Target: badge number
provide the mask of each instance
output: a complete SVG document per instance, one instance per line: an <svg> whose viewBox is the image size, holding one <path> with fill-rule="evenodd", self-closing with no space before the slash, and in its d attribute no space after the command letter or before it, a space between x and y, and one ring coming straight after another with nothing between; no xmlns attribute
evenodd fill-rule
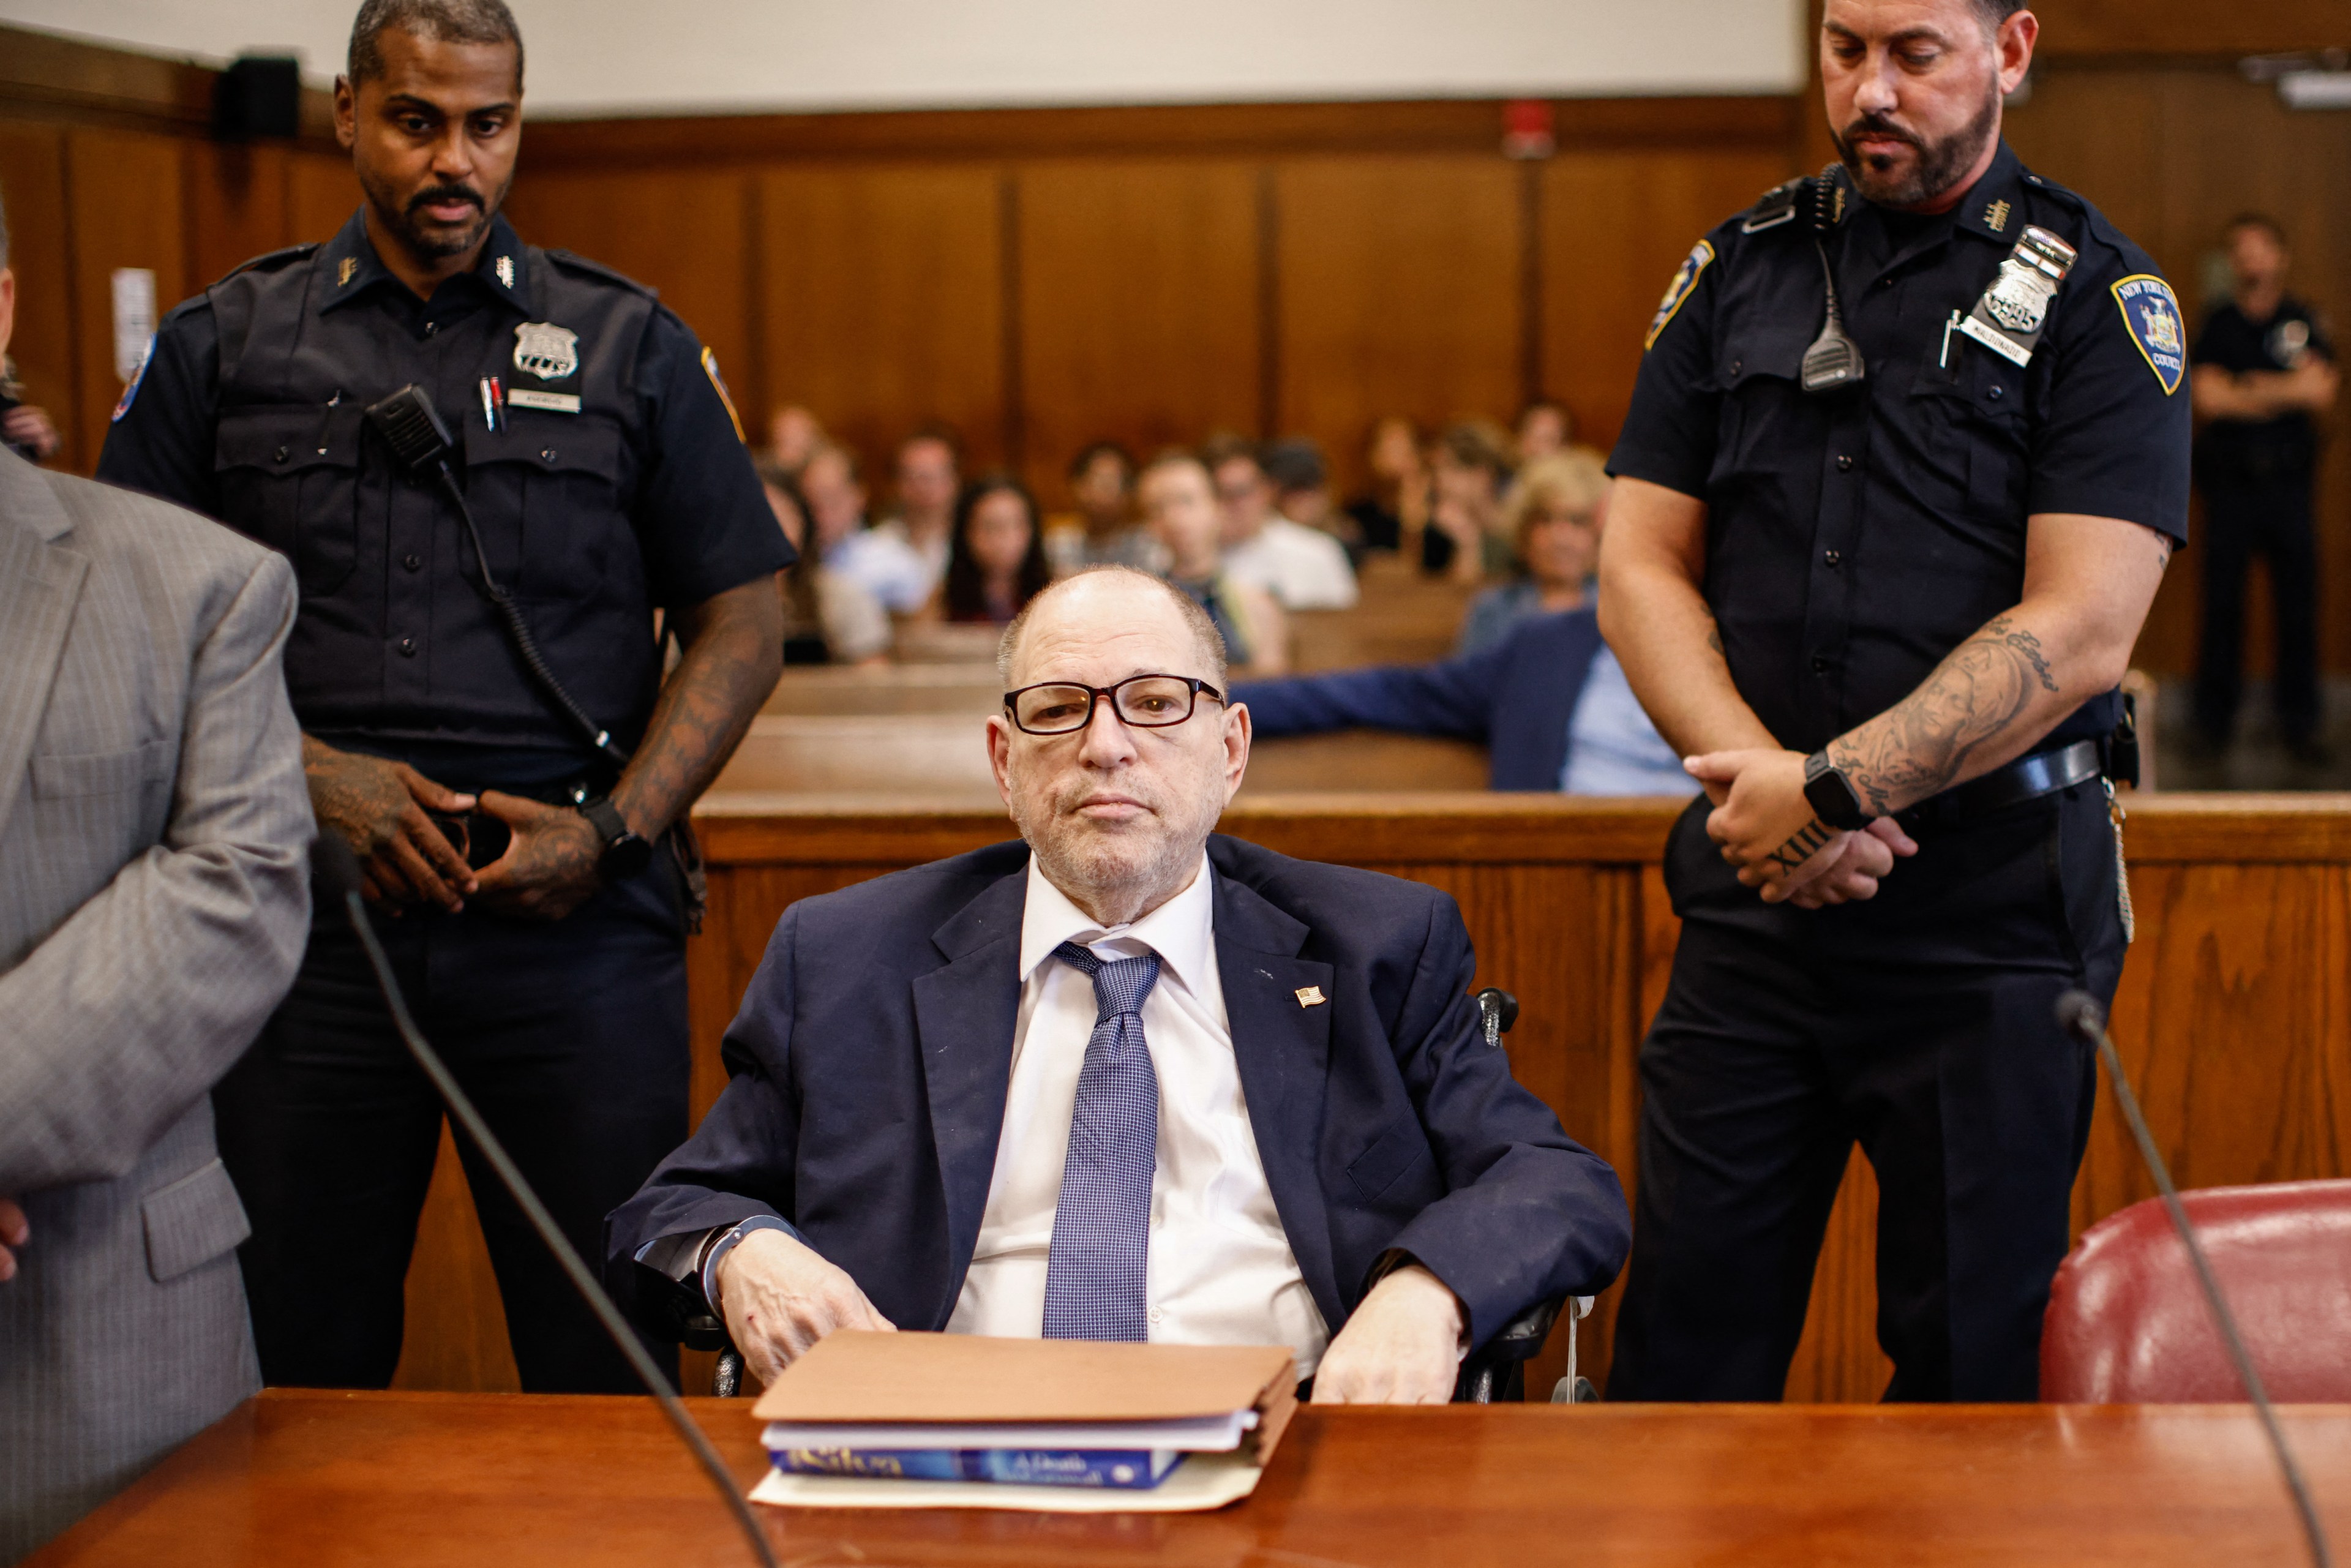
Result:
<svg viewBox="0 0 2351 1568"><path fill-rule="evenodd" d="M1695 288L1701 274L1715 256L1715 250L1708 240L1700 239L1677 271L1658 308L1644 342L1645 352L1651 347Z"/></svg>
<svg viewBox="0 0 2351 1568"><path fill-rule="evenodd" d="M2153 275L2133 275L2113 284L2113 291L2131 338L2149 365L2168 397L2177 392L2188 369L2185 331L2178 304L2168 284Z"/></svg>

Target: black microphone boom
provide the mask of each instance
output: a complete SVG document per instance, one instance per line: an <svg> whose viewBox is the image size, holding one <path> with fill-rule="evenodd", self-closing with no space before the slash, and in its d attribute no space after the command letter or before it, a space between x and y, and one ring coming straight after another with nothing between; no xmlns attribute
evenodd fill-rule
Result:
<svg viewBox="0 0 2351 1568"><path fill-rule="evenodd" d="M2075 988L2062 995L2056 1004L2056 1020L2070 1036L2095 1047L2113 1082L2117 1103L2160 1194L2172 1224L2187 1251L2211 1314L2236 1370L2262 1421L2300 1518L2315 1568L2330 1568L2331 1555L2326 1536L2306 1484L2207 1257L2177 1192L2166 1163L2147 1126L2105 1024L2103 1010L2093 996Z"/></svg>
<svg viewBox="0 0 2351 1568"><path fill-rule="evenodd" d="M360 871L350 847L332 831L322 831L313 849L313 865L320 883L340 901L374 972L380 990L405 1045L444 1100L454 1121L486 1159L541 1239L722 1495L762 1568L778 1568L777 1558L722 1458L686 1410L606 1292L601 1288L437 1053L423 1038L407 1007L388 958L373 931L360 894Z"/></svg>

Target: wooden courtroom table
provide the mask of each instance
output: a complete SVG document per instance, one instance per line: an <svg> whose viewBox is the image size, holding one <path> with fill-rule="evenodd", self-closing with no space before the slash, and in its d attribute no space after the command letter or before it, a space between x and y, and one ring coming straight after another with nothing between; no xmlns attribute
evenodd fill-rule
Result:
<svg viewBox="0 0 2351 1568"><path fill-rule="evenodd" d="M1210 1568L1363 1568L1440 1562L1449 1568L1572 1562L1586 1565L2054 1563L2242 1568L2302 1562L2297 1525L2255 1421L2243 1406L1490 1406L1301 1411L1254 1496L1215 1513L1149 1516L759 1510L780 1562L790 1564L1177 1564ZM751 1559L707 1481L648 1401L622 1397L272 1391L248 1402L38 1555L27 1568L224 1568L232 1564L733 1565ZM2282 1416L2338 1542L2351 1538L2351 1406L2287 1406ZM747 1489L765 1469L747 1400L689 1402Z"/></svg>

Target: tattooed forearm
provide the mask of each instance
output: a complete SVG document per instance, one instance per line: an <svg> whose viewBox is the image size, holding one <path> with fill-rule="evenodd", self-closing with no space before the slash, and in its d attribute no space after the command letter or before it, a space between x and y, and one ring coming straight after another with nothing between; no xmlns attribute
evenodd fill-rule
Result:
<svg viewBox="0 0 2351 1568"><path fill-rule="evenodd" d="M732 755L780 675L783 641L780 596L774 578L764 577L726 591L681 613L682 660L661 691L645 736L613 794L614 804L638 831L649 837L658 834L691 805Z"/></svg>
<svg viewBox="0 0 2351 1568"><path fill-rule="evenodd" d="M1831 745L1830 756L1875 813L1886 814L1934 795L1959 779L1972 756L2011 730L2032 705L2037 694L2056 694L2062 688L2036 635L1997 616L1945 659L1916 692L1888 711Z"/></svg>

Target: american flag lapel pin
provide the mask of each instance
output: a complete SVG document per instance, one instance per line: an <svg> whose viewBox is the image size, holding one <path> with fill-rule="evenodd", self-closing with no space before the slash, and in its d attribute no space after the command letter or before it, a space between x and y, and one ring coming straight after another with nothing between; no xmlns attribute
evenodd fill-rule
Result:
<svg viewBox="0 0 2351 1568"><path fill-rule="evenodd" d="M1296 989L1294 994L1301 1008L1305 1009L1323 1005L1326 999L1319 986L1311 986Z"/></svg>

